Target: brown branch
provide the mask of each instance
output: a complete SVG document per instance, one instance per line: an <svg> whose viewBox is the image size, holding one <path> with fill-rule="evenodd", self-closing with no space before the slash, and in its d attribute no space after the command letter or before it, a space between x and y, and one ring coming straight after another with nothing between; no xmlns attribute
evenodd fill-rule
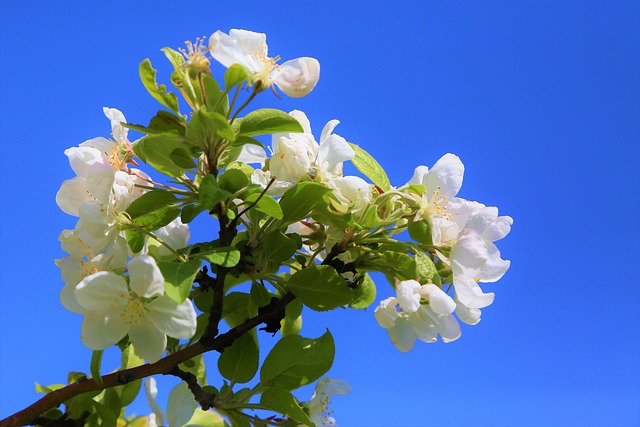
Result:
<svg viewBox="0 0 640 427"><path fill-rule="evenodd" d="M214 400L216 396L205 391L199 384L195 375L190 372L184 371L177 366L176 366L166 375L173 375L183 380L188 386L194 397L203 410L206 411L214 407Z"/></svg>
<svg viewBox="0 0 640 427"><path fill-rule="evenodd" d="M76 382L67 386L49 393L28 407L0 421L0 427L14 427L32 424L37 417L49 410L57 407L72 398L81 394L93 391L97 391L122 385L132 381L158 374L168 374L179 364L203 353L213 350L222 350L232 344L236 339L262 323L274 312L279 311L295 298L292 293L288 293L266 313L251 318L227 332L216 337L210 345L205 345L200 342L194 344L162 359L157 362L128 369L102 376L102 387L93 379Z"/></svg>

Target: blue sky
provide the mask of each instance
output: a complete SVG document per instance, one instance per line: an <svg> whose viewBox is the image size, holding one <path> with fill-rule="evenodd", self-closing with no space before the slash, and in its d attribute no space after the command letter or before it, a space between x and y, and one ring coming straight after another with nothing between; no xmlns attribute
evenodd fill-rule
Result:
<svg viewBox="0 0 640 427"><path fill-rule="evenodd" d="M497 246L513 266L502 280L484 288L497 294L478 326L463 326L463 338L451 344L419 344L408 355L397 351L374 319L372 310L306 314L303 335L320 336L328 326L336 339L337 356L329 375L350 382L352 394L334 398L335 415L342 426L640 426L640 17L640 5L631 1L427 1L366 3L327 1L308 6L300 2L124 2L2 2L0 14L1 50L0 122L1 160L0 419L28 405L37 398L32 381L44 384L63 382L69 370L88 370L90 353L79 341L80 317L66 311L57 301L62 282L52 260L62 255L56 236L76 222L57 208L54 197L62 181L73 176L62 150L96 136L108 136L109 126L101 107L120 108L131 122L145 122L159 107L138 82L137 65L148 56L166 83L168 67L159 49L220 30L243 28L267 33L270 52L285 58L315 56L322 65L321 81L311 95L299 100L262 96L261 105L306 111L316 133L333 117L342 121L336 132L372 153L387 170L393 184L404 185L418 164L431 165L447 151L459 155L467 168L460 196L495 206L515 219L511 234ZM390 287L378 277L378 299L392 295ZM140 415L149 412L142 401L131 408ZM114 369L113 354L104 369ZM302 389L300 397L306 399L312 390ZM210 382L219 382L211 369Z"/></svg>

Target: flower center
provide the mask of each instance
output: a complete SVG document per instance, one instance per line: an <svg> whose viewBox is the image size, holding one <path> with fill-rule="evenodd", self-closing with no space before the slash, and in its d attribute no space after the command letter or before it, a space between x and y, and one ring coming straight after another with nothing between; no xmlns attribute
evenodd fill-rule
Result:
<svg viewBox="0 0 640 427"><path fill-rule="evenodd" d="M127 304L120 314L125 323L130 326L139 324L144 311L144 305L140 298L135 295L131 295Z"/></svg>
<svg viewBox="0 0 640 427"><path fill-rule="evenodd" d="M435 216L439 216L447 220L452 220L455 213L451 212L451 204L448 200L448 195L443 195L440 191L441 187L439 185L431 196L429 201L423 209L424 215L426 217Z"/></svg>
<svg viewBox="0 0 640 427"><path fill-rule="evenodd" d="M267 54L267 50L266 43L262 42L260 50L252 53L252 56L262 65L259 71L255 73L257 80L261 81L265 88L269 87L271 84L271 73L275 70L279 68L277 63L281 59L279 55L277 55L274 57L269 57Z"/></svg>
<svg viewBox="0 0 640 427"><path fill-rule="evenodd" d="M186 62L182 67L189 67L194 69L197 71L210 75L210 70L209 68L210 62L206 55L209 49L204 44L205 36L196 38L196 42L186 41L185 42L187 49L181 48L179 50L185 58Z"/></svg>

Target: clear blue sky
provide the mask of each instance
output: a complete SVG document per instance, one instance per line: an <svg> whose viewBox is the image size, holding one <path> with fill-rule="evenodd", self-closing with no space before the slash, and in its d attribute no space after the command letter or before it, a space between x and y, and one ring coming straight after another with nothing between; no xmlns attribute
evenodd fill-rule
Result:
<svg viewBox="0 0 640 427"><path fill-rule="evenodd" d="M90 353L78 340L81 317L66 311L58 302L61 279L52 259L62 256L56 236L76 222L57 208L54 196L63 180L73 176L62 150L96 136L108 136L109 128L102 106L120 108L131 122L145 122L159 108L138 82L137 65L149 56L166 83L168 67L159 49L222 29L243 28L267 33L270 52L286 59L314 55L322 65L321 81L310 96L299 100L267 98L264 102L287 111L296 108L307 112L316 133L332 117L341 120L337 133L369 150L386 168L394 185L405 184L418 164L432 165L446 151L458 154L467 167L461 196L495 206L515 220L512 233L498 246L513 265L502 281L484 288L496 293L495 303L485 310L478 326L463 326L463 338L451 344L419 344L409 355L398 352L374 320L372 311L306 315L303 334L314 337L329 327L337 342L337 357L330 375L347 381L354 387L350 396L334 398L336 417L342 426L631 426L640 424L640 267L640 152L640 10L637 1L430 1L357 3L341 1L315 2L128 2L117 0L109 2L2 2L0 16L1 45L0 122L1 166L0 419L36 400L33 381L45 384L65 382L67 370L88 370ZM379 299L391 295L391 288L379 279ZM133 408L138 414L149 412L141 401ZM114 369L116 363L107 359L105 369ZM312 391L303 389L299 397L306 399ZM211 383L219 382L211 369Z"/></svg>

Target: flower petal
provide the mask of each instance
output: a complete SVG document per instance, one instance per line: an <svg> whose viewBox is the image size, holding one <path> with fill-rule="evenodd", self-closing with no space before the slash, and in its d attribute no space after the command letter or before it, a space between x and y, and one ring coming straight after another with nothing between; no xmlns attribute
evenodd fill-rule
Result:
<svg viewBox="0 0 640 427"><path fill-rule="evenodd" d="M457 241L453 247L450 255L450 259L454 277L475 278L479 275L481 270L486 263L489 257L486 244L480 235L473 230L466 229L461 232Z"/></svg>
<svg viewBox="0 0 640 427"><path fill-rule="evenodd" d="M432 310L438 314L443 315L451 314L455 309L455 304L454 300L437 286L433 284L429 284L421 286L420 294L426 297Z"/></svg>
<svg viewBox="0 0 640 427"><path fill-rule="evenodd" d="M158 361L162 356L166 347L166 335L157 329L153 322L145 316L141 316L137 324L132 324L129 331L129 336L134 347L135 352L141 357L151 363Z"/></svg>
<svg viewBox="0 0 640 427"><path fill-rule="evenodd" d="M246 164L257 163L263 166L266 160L267 156L265 150L261 147L257 145L251 144L245 144L242 148L239 156L236 161L242 162Z"/></svg>
<svg viewBox="0 0 640 427"><path fill-rule="evenodd" d="M417 337L414 331L414 329L411 323L407 317L402 316L397 319L395 325L391 328L387 329L390 338L395 347L402 352L409 352L414 347Z"/></svg>
<svg viewBox="0 0 640 427"><path fill-rule="evenodd" d="M318 82L320 74L320 64L315 58L305 57L299 58L287 61L275 69L272 73L272 81L287 95L294 98L303 97L312 91Z"/></svg>
<svg viewBox="0 0 640 427"><path fill-rule="evenodd" d="M421 285L415 280L400 281L396 286L397 300L399 305L405 312L412 313L418 310L420 306L420 301L421 297L420 294Z"/></svg>
<svg viewBox="0 0 640 427"><path fill-rule="evenodd" d="M164 412L159 406L156 401L157 395L157 387L155 379L151 377L145 380L145 389L146 399L148 404L152 410L156 417L156 421L159 425L163 425L165 420L166 416Z"/></svg>
<svg viewBox="0 0 640 427"><path fill-rule="evenodd" d="M91 196L86 189L86 180L81 177L76 177L70 180L65 180L56 195L56 202L62 211L70 215L78 217L79 215L79 208L84 202L90 200Z"/></svg>
<svg viewBox="0 0 640 427"><path fill-rule="evenodd" d="M115 140L120 143L124 143L127 141L128 129L123 127L121 123L127 123L126 119L121 111L117 109L113 108L103 107L103 111L106 116L111 122L112 135Z"/></svg>
<svg viewBox="0 0 640 427"><path fill-rule="evenodd" d="M329 177L334 177L342 174L342 164L344 161L351 160L355 157L355 152L343 137L334 134L322 141L319 147L316 162L320 171L322 176Z"/></svg>
<svg viewBox="0 0 640 427"><path fill-rule="evenodd" d="M118 312L106 311L101 312L87 311L85 315L81 328L81 339L84 345L93 350L102 350L118 343L127 333L128 327L123 319Z"/></svg>
<svg viewBox="0 0 640 427"><path fill-rule="evenodd" d="M461 188L464 174L464 166L458 156L448 153L441 157L431 169L426 177L424 184L426 186L427 192L430 196L437 190L442 196L446 196L450 198L455 196Z"/></svg>
<svg viewBox="0 0 640 427"><path fill-rule="evenodd" d="M128 291L126 282L123 277L111 272L102 271L93 274L83 279L77 286L75 292L75 296L78 303L87 310L101 312L101 311L118 312L127 304L128 298Z"/></svg>
<svg viewBox="0 0 640 427"><path fill-rule="evenodd" d="M457 299L468 308L483 308L488 306L494 302L494 293L484 293L478 284L472 279L455 279L454 282L455 294Z"/></svg>
<svg viewBox="0 0 640 427"><path fill-rule="evenodd" d="M154 300L147 304L149 318L161 332L175 338L187 339L192 337L195 333L196 329L196 314L190 299L188 299L178 305L167 296L163 296Z"/></svg>
<svg viewBox="0 0 640 427"><path fill-rule="evenodd" d="M488 254L488 259L477 277L482 282L494 282L500 279L510 267L510 261L501 259L499 249L492 243L488 242L486 243Z"/></svg>
<svg viewBox="0 0 640 427"><path fill-rule="evenodd" d="M128 264L128 268L130 281L130 287L133 292L140 297L147 298L164 295L164 278L154 259L148 255L140 255L131 259Z"/></svg>
<svg viewBox="0 0 640 427"><path fill-rule="evenodd" d="M396 321L399 317L396 307L397 302L396 298L389 297L382 301L381 301L374 311L374 315L376 320L380 326L386 329L392 328L395 325Z"/></svg>

